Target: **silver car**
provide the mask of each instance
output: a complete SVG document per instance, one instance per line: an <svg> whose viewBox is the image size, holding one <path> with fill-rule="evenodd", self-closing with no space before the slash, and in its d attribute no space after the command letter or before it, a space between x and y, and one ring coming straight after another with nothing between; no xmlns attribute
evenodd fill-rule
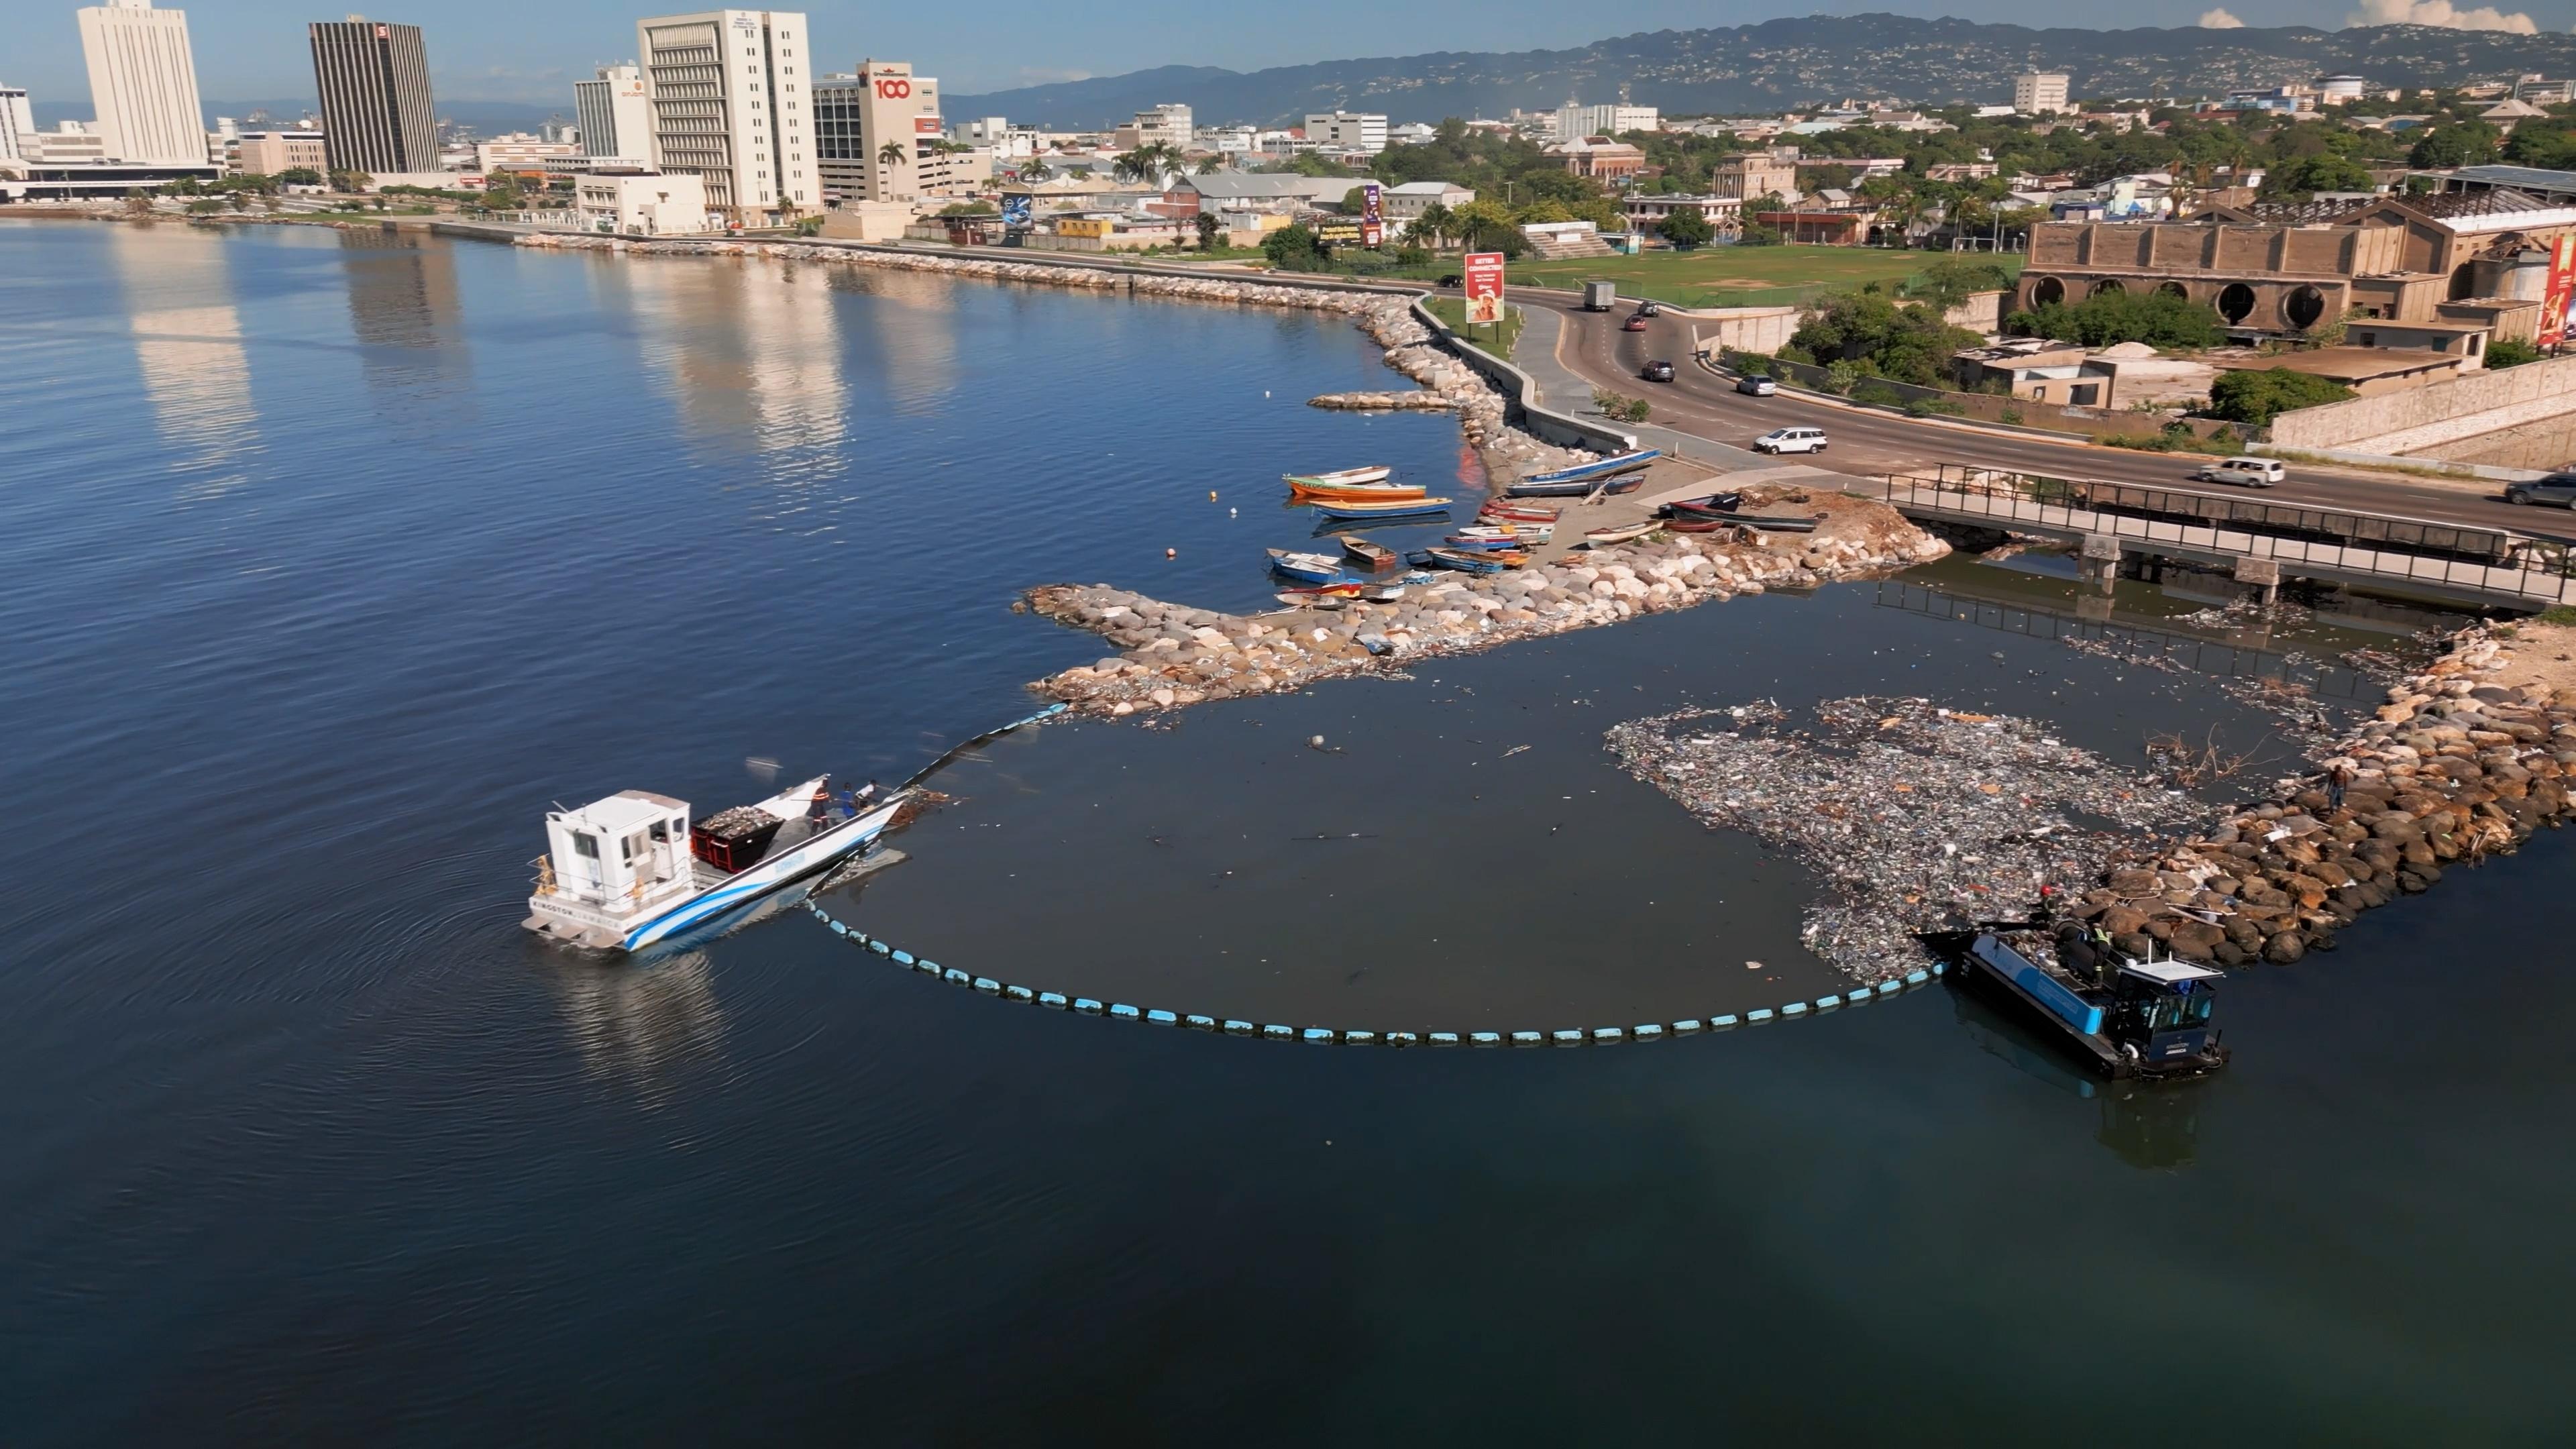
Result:
<svg viewBox="0 0 2576 1449"><path fill-rule="evenodd" d="M2504 491L2504 500L2510 504L2559 506L2576 509L2576 472L2555 472L2533 481L2509 484Z"/></svg>
<svg viewBox="0 0 2576 1449"><path fill-rule="evenodd" d="M1737 393L1755 396L1772 396L1777 394L1777 382L1767 375L1752 374L1740 376L1735 386Z"/></svg>

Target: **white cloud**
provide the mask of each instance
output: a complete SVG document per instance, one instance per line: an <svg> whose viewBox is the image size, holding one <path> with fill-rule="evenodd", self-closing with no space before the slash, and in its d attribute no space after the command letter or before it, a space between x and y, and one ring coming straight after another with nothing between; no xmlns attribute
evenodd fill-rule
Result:
<svg viewBox="0 0 2576 1449"><path fill-rule="evenodd" d="M2244 28L2245 22L2224 8L2213 8L2201 14L2197 22L2199 28L2223 29Z"/></svg>
<svg viewBox="0 0 2576 1449"><path fill-rule="evenodd" d="M2361 0L2361 7L2345 19L2348 26L2409 24L2443 28L2535 34L2538 28L2528 13L2504 12L2490 5L2463 9L2445 0Z"/></svg>

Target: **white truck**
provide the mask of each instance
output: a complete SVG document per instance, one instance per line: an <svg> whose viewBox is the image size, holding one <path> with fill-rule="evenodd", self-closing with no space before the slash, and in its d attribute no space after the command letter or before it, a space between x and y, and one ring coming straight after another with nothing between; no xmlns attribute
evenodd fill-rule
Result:
<svg viewBox="0 0 2576 1449"><path fill-rule="evenodd" d="M1617 305L1616 283L1610 281L1596 280L1583 283L1582 304L1584 310L1594 312L1609 312Z"/></svg>

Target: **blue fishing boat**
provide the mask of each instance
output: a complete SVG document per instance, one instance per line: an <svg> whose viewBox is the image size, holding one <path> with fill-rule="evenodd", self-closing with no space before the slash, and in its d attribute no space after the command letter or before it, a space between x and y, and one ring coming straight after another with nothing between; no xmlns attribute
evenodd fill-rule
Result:
<svg viewBox="0 0 2576 1449"><path fill-rule="evenodd" d="M1453 501L1445 497L1429 497L1420 499L1375 501L1317 500L1313 506L1322 517L1337 522L1365 521L1425 516L1445 513Z"/></svg>
<svg viewBox="0 0 2576 1449"><path fill-rule="evenodd" d="M1432 562L1440 567L1476 574L1498 574L1508 569L1521 567L1528 562L1530 554L1520 551L1473 551L1449 548L1433 548L1424 551Z"/></svg>
<svg viewBox="0 0 2576 1449"><path fill-rule="evenodd" d="M1508 492L1512 497L1582 495L1605 480L1641 472L1662 455L1659 449L1642 448L1563 468L1524 475Z"/></svg>

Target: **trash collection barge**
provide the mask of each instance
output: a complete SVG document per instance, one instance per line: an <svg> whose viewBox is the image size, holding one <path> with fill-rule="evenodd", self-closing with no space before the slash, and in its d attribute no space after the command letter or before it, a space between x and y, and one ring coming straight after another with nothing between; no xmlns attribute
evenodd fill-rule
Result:
<svg viewBox="0 0 2576 1449"><path fill-rule="evenodd" d="M2211 1022L2218 971L2179 960L2134 960L2099 951L2072 933L2067 951L2053 953L2029 936L1981 930L1926 934L1925 943L1958 966L1955 979L1994 998L2059 1041L2094 1071L2105 1077L2157 1079L2207 1075L2223 1068L2231 1056Z"/></svg>

